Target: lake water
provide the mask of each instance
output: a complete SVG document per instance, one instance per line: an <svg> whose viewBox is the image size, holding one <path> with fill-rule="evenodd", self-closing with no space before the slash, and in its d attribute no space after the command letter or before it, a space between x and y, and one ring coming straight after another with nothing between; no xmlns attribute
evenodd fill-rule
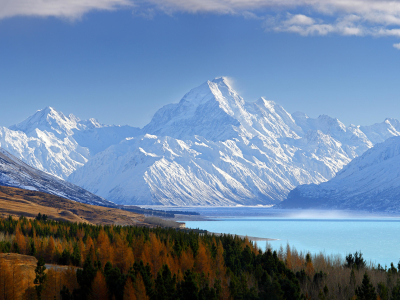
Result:
<svg viewBox="0 0 400 300"><path fill-rule="evenodd" d="M344 258L346 254L361 251L365 259L376 264L389 265L392 261L397 267L400 257L400 219L396 216L350 215L340 215L329 213L329 215L314 213L312 218L307 218L308 213L300 212L304 215L296 215L292 214L288 217L287 212L283 215L274 211L271 215L270 210L266 210L265 216L256 216L250 212L250 216L242 216L242 212L238 214L229 209L228 217L220 217L222 212L202 210L201 214L219 218L214 221L186 221L187 227L204 229L212 232L233 234L275 239L279 240L269 242L273 249L278 250L281 245L285 247L287 243L299 250L313 253L340 254ZM257 245L264 250L267 242L258 241Z"/></svg>

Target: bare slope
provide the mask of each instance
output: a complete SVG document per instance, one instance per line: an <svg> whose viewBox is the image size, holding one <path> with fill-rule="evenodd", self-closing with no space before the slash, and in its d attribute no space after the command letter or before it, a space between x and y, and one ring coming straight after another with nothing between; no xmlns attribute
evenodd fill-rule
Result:
<svg viewBox="0 0 400 300"><path fill-rule="evenodd" d="M27 217L35 217L39 213L48 215L51 219L74 222L85 222L93 224L107 224L130 225L135 225L137 221L143 221L144 217L143 215L130 212L118 209L97 206L80 203L56 196L41 192L9 187L0 186L0 216L6 216L11 215L18 216L23 215Z"/></svg>

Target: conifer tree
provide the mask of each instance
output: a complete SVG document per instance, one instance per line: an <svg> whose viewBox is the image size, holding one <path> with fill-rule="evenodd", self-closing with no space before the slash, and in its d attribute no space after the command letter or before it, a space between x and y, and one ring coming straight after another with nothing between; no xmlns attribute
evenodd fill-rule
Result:
<svg viewBox="0 0 400 300"><path fill-rule="evenodd" d="M45 272L46 269L44 259L41 257L40 257L37 263L37 267L35 268L35 272L36 276L34 282L38 300L41 300L41 297L46 279L47 278L47 274Z"/></svg>
<svg viewBox="0 0 400 300"><path fill-rule="evenodd" d="M377 295L373 286L370 281L370 279L367 273L365 272L361 286L357 287L356 292L357 300L375 300L377 299Z"/></svg>

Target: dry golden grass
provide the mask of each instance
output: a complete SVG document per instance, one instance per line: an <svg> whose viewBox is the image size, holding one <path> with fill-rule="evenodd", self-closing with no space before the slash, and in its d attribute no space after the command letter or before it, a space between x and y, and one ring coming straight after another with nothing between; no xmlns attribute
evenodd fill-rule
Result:
<svg viewBox="0 0 400 300"><path fill-rule="evenodd" d="M0 217L6 217L9 215L16 216L35 217L39 213L48 215L50 219L74 222L84 222L92 224L99 224L130 225L134 225L139 221L143 221L144 215L118 209L97 206L79 203L60 197L41 192L32 191L16 188L0 186Z"/></svg>

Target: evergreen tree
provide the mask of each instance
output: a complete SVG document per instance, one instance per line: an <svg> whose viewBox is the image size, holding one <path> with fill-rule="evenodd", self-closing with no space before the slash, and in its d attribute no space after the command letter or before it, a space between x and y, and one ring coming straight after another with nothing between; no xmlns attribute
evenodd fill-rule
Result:
<svg viewBox="0 0 400 300"><path fill-rule="evenodd" d="M93 267L90 257L88 257L85 261L83 267L83 269L78 269L76 274L78 283L80 287L79 290L73 292L77 296L74 298L83 299L87 299L88 296L91 292L92 283L96 275L97 271L97 269Z"/></svg>
<svg viewBox="0 0 400 300"><path fill-rule="evenodd" d="M356 292L357 300L375 300L377 299L377 295L373 286L370 281L368 274L365 272L361 286L357 287Z"/></svg>
<svg viewBox="0 0 400 300"><path fill-rule="evenodd" d="M61 291L60 290L61 300L71 300L73 299L72 295L67 287L64 285Z"/></svg>
<svg viewBox="0 0 400 300"><path fill-rule="evenodd" d="M179 293L180 299L186 299L197 300L198 298L198 287L193 272L189 270L187 270L184 275L184 279L179 285Z"/></svg>
<svg viewBox="0 0 400 300"><path fill-rule="evenodd" d="M381 282L379 283L378 284L378 294L381 300L388 300L389 298L389 291L386 285L382 282Z"/></svg>
<svg viewBox="0 0 400 300"><path fill-rule="evenodd" d="M400 280L399 280L396 285L392 290L392 295L391 300L400 300Z"/></svg>
<svg viewBox="0 0 400 300"><path fill-rule="evenodd" d="M35 268L35 272L36 276L34 280L34 282L38 300L41 300L41 296L44 288L44 284L46 280L47 275L45 272L46 269L44 259L41 257L40 257L37 263L37 267Z"/></svg>

